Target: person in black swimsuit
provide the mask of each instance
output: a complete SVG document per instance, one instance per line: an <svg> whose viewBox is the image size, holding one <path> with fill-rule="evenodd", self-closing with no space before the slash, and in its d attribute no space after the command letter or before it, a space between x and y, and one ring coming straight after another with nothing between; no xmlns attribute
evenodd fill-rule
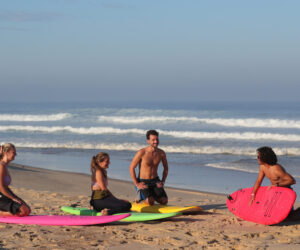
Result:
<svg viewBox="0 0 300 250"><path fill-rule="evenodd" d="M111 215L117 213L125 212L129 212L131 207L131 203L127 201L116 198L109 190L108 187L107 170L106 170L109 166L110 162L110 158L108 154L104 152L100 152L95 156L92 157L91 165L92 179L92 194L90 202L91 205L96 211L101 212L102 215Z"/></svg>
<svg viewBox="0 0 300 250"><path fill-rule="evenodd" d="M10 183L11 183L11 179L10 175L8 171L8 164L13 161L16 155L16 150L14 145L10 143L6 143L0 147L0 216L25 216L29 215L31 211L29 206L20 198L15 194L12 191L9 187Z"/></svg>

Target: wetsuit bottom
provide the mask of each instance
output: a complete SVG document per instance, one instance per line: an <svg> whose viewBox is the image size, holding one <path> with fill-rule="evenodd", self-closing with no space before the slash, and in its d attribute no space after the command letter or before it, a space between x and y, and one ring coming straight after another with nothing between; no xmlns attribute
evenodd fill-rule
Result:
<svg viewBox="0 0 300 250"><path fill-rule="evenodd" d="M18 213L20 209L21 206L22 205L14 201L8 197L7 197L0 192L0 210L2 211L9 212L14 215Z"/></svg>
<svg viewBox="0 0 300 250"><path fill-rule="evenodd" d="M112 196L108 196L102 199L91 199L90 203L93 208L97 211L99 212L104 209L108 209L108 214L111 215L117 213L129 212L131 207L131 203L128 202L123 200L118 199Z"/></svg>

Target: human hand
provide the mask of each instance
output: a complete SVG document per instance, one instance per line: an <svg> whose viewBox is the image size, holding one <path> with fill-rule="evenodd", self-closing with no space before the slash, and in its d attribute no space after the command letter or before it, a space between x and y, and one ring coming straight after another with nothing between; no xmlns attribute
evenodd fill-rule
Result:
<svg viewBox="0 0 300 250"><path fill-rule="evenodd" d="M143 182L140 182L136 184L136 187L139 189L145 189L149 187Z"/></svg>
<svg viewBox="0 0 300 250"><path fill-rule="evenodd" d="M158 188L162 188L164 185L164 183L160 181L161 182L159 182L156 184Z"/></svg>

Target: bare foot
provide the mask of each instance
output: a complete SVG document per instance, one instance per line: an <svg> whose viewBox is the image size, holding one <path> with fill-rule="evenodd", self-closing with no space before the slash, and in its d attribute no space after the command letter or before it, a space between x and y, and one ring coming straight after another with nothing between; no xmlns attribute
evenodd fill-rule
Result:
<svg viewBox="0 0 300 250"><path fill-rule="evenodd" d="M107 216L108 214L109 209L105 208L106 209L101 210L101 215L103 216Z"/></svg>
<svg viewBox="0 0 300 250"><path fill-rule="evenodd" d="M9 212L4 211L0 211L0 217L2 217L15 216Z"/></svg>

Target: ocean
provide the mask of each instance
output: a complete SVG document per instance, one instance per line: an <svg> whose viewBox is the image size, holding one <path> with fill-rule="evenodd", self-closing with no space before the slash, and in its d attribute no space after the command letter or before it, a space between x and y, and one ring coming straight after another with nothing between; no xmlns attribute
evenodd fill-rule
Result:
<svg viewBox="0 0 300 250"><path fill-rule="evenodd" d="M111 159L111 163L108 173L109 177L124 180L131 180L128 169L131 161L137 150L146 146L146 130L155 129L160 132L160 147L166 152L169 165L169 174L165 186L202 191L228 194L240 188L252 186L256 179L259 167L256 158L256 148L263 146L269 146L273 148L278 157L280 163L291 174L295 177L298 184L294 185L294 190L300 194L300 103L289 103L203 102L196 103L138 103L134 104L114 103L67 103L56 104L42 103L29 104L13 103L0 103L0 143L9 142L16 144L18 154L15 160L16 163L50 169L84 173L90 173L90 165L91 157L101 151L109 152ZM269 185L270 181L264 180L263 185ZM159 169L161 175L162 165Z"/></svg>

